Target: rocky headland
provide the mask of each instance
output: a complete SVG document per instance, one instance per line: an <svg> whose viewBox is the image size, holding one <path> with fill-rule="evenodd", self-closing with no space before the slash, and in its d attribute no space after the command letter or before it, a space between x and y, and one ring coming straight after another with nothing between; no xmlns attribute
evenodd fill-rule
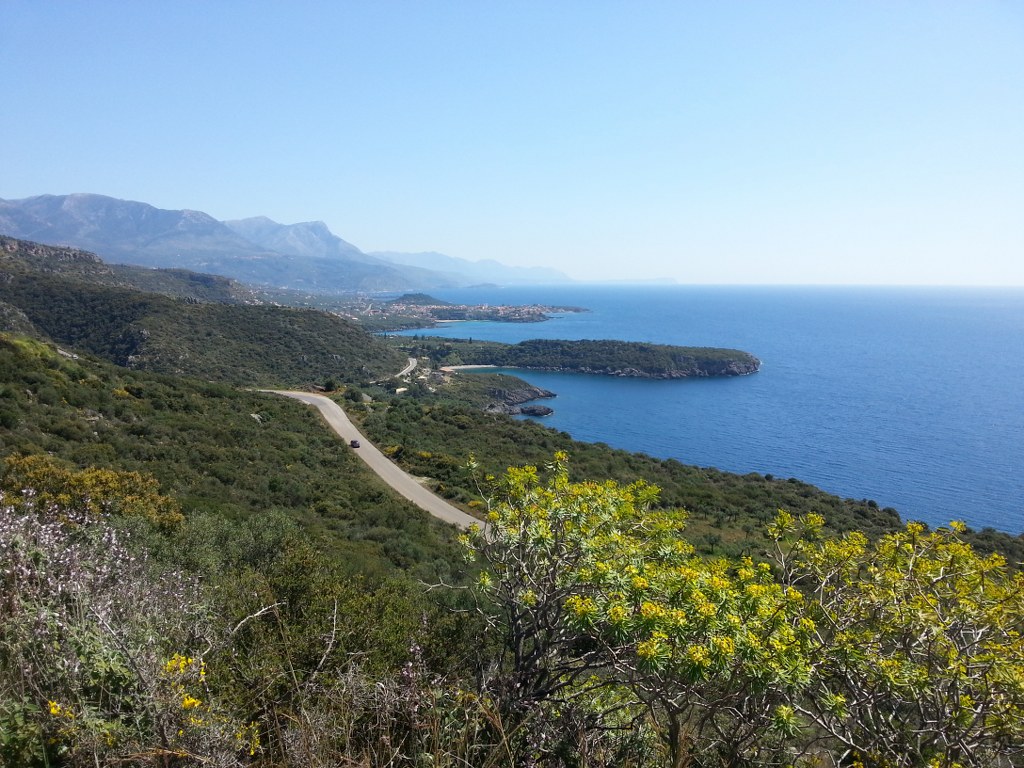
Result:
<svg viewBox="0 0 1024 768"><path fill-rule="evenodd" d="M488 390L488 394L494 399L484 410L489 413L500 413L510 415L546 416L554 413L553 409L545 405L533 404L535 400L554 398L556 394L548 390L524 383L523 386L506 389L493 388Z"/></svg>

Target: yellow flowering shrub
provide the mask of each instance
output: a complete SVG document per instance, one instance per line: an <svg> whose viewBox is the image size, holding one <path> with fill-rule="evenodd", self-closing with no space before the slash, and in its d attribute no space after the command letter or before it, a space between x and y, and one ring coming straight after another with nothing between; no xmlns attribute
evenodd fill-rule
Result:
<svg viewBox="0 0 1024 768"><path fill-rule="evenodd" d="M979 555L961 538L966 529L962 522L932 531L917 522L871 543L860 533L818 541L819 521L799 519L783 512L772 526L785 579L803 590L791 586L793 604L806 603L798 625L812 638L814 664L806 709L819 727L855 748L860 755L885 755L884 764L896 768L924 766L1007 765L1024 758L1024 574L1009 570L1000 554Z"/></svg>

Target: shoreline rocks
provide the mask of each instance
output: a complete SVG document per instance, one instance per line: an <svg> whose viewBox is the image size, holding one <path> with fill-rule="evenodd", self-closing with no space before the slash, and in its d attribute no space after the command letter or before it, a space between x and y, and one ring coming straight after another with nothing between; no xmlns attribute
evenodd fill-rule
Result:
<svg viewBox="0 0 1024 768"><path fill-rule="evenodd" d="M548 406L533 404L528 404L536 400L554 398L556 394L548 390L535 386L529 385L512 389L492 389L488 393L496 399L483 410L488 413L499 413L509 415L547 416L553 414L554 410Z"/></svg>

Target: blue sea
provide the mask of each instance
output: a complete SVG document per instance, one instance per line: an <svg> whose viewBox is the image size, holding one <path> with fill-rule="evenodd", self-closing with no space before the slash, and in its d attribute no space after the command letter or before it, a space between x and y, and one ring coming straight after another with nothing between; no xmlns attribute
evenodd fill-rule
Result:
<svg viewBox="0 0 1024 768"><path fill-rule="evenodd" d="M464 322L417 333L510 342L531 338L610 339L743 349L763 360L760 373L740 378L663 381L520 371L516 375L558 394L544 423L579 439L732 472L796 477L842 497L874 500L881 506L895 507L902 517L940 525L957 518L976 528L991 527L1016 534L1024 532L1024 289L768 287L560 287L472 289L433 292L439 298L459 303L575 305L589 312L561 314L546 322L530 324Z"/></svg>

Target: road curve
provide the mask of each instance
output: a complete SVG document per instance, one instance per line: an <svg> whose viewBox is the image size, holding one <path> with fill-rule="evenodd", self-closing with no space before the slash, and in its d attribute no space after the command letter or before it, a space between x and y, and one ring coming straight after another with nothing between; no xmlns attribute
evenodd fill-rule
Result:
<svg viewBox="0 0 1024 768"><path fill-rule="evenodd" d="M409 357L407 365L403 370L396 375L396 378L399 378L413 372L417 366L417 358L413 357Z"/></svg>
<svg viewBox="0 0 1024 768"><path fill-rule="evenodd" d="M437 518L463 528L480 521L445 501L422 485L398 467L358 431L338 404L326 396L301 391L259 390L293 398L316 407L332 429L348 444L351 440L359 440L361 448L353 449L374 472L392 488L407 499Z"/></svg>

